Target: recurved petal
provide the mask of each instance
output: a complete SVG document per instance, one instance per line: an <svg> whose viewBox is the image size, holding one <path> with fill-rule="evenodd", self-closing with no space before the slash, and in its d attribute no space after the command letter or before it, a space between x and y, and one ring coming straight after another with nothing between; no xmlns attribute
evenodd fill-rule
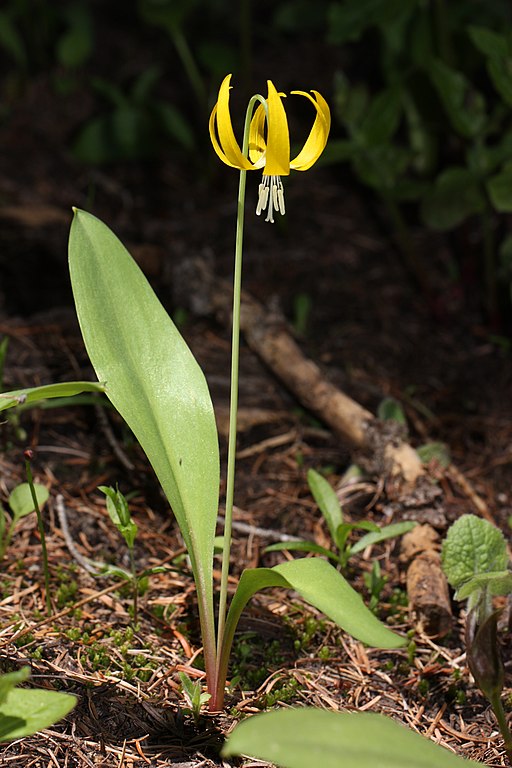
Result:
<svg viewBox="0 0 512 768"><path fill-rule="evenodd" d="M308 93L300 91L294 91L291 93L305 96L309 99L315 108L317 113L313 126L307 139L301 151L290 163L291 168L295 170L304 171L310 168L318 159L322 153L326 145L329 133L331 121L329 106L319 92L313 90L314 98Z"/></svg>
<svg viewBox="0 0 512 768"><path fill-rule="evenodd" d="M249 134L249 143L248 147L249 153L249 158L256 167L261 167L264 165L266 148L265 130L266 114L265 108L261 102L255 111L251 120Z"/></svg>
<svg viewBox="0 0 512 768"><path fill-rule="evenodd" d="M210 137L215 151L221 160L228 165L243 170L252 170L254 165L243 155L235 137L232 126L229 108L229 95L231 75L227 75L220 86L217 104L213 109L210 117L209 126Z"/></svg>
<svg viewBox="0 0 512 768"><path fill-rule="evenodd" d="M273 84L269 79L267 103L268 107L267 124L267 145L265 159L264 175L275 176L289 175L290 169L290 149L288 124L285 110L282 101L282 94L278 93Z"/></svg>

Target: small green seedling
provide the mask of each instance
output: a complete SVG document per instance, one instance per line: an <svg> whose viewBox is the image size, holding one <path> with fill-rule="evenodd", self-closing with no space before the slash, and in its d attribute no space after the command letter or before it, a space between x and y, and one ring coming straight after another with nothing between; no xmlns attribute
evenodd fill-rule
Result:
<svg viewBox="0 0 512 768"><path fill-rule="evenodd" d="M374 612L377 608L381 594L387 582L387 577L382 574L380 564L378 560L375 560L372 564L372 568L370 572L363 575L364 582L370 594L370 599L368 607Z"/></svg>
<svg viewBox="0 0 512 768"><path fill-rule="evenodd" d="M449 583L456 590L455 600L467 600L467 612L465 638L468 664L477 685L489 701L496 716L503 737L508 758L512 761L512 738L501 699L504 682L504 667L500 654L497 633L497 624L500 612L493 605L493 597L512 594L512 574L508 568L509 564L506 541L501 531L487 521L466 513L450 527L442 549L442 564Z"/></svg>
<svg viewBox="0 0 512 768"><path fill-rule="evenodd" d="M279 709L247 718L234 728L223 748L222 755L228 757L241 754L288 768L308 768L320 766L324 768L425 768L478 768L479 764L462 758L415 732L382 715L368 712L336 712L306 707L302 708Z"/></svg>
<svg viewBox="0 0 512 768"><path fill-rule="evenodd" d="M9 496L8 503L10 510L10 517L2 505L0 503L0 562L4 557L6 552L10 544L16 527L21 519L35 511L36 507L34 503L29 482L24 482L15 487ZM40 508L45 504L49 497L49 493L45 486L38 484L34 484L34 490Z"/></svg>
<svg viewBox="0 0 512 768"><path fill-rule="evenodd" d="M206 703L210 700L211 696L210 694L201 692L202 687L200 680L193 681L185 672L179 672L179 676L182 686L183 693L188 701L190 707L190 711L196 724L198 723L202 707Z"/></svg>
<svg viewBox="0 0 512 768"><path fill-rule="evenodd" d="M128 504L127 498L116 488L100 486L99 490L105 494L108 514L114 525L123 537L128 548L130 565L129 572L117 566L109 565L102 566L101 575L113 575L128 580L132 583L133 606L133 623L138 624L138 597L147 587L148 576L165 571L165 568L159 566L147 569L139 573L137 572L134 553L134 549L138 528L132 519Z"/></svg>
<svg viewBox="0 0 512 768"><path fill-rule="evenodd" d="M17 689L16 686L29 678L31 672L27 666L16 671L0 676L0 742L5 742L30 735L53 724L67 715L76 706L76 697L69 694L45 690L25 689Z"/></svg>
<svg viewBox="0 0 512 768"><path fill-rule="evenodd" d="M362 551L369 546L404 534L412 529L416 524L415 522L405 522L393 524L381 528L368 520L358 523L344 523L343 518L343 512L338 498L334 490L323 476L311 468L307 476L309 486L313 496L324 518L336 549L333 551L310 541L286 542L279 542L266 548L266 552L283 550L308 552L324 556L337 563L341 570L345 569L350 557ZM366 530L366 534L353 544L349 544L349 537L354 530Z"/></svg>

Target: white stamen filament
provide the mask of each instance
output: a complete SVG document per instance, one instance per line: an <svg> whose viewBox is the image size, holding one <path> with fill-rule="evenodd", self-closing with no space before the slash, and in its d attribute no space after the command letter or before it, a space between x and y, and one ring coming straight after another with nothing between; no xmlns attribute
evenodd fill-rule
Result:
<svg viewBox="0 0 512 768"><path fill-rule="evenodd" d="M270 176L264 174L261 182L259 186L259 194L256 212L258 216L268 207L266 222L274 223L273 213L279 211L283 216L285 213L284 190L280 176Z"/></svg>

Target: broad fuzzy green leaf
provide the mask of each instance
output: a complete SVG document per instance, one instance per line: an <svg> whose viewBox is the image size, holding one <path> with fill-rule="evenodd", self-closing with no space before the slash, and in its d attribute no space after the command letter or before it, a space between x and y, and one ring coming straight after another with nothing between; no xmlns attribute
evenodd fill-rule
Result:
<svg viewBox="0 0 512 768"><path fill-rule="evenodd" d="M16 390L3 393L0 396L0 411L24 404L36 403L47 399L68 397L72 397L84 392L104 392L104 386L97 382L91 382L80 381L76 382L66 382Z"/></svg>
<svg viewBox="0 0 512 768"><path fill-rule="evenodd" d="M299 709L281 709L248 718L236 726L221 752L225 757L242 754L274 763L285 768L394 768L478 768L479 764L462 758L388 718L378 714L362 712L335 712L309 708Z"/></svg>
<svg viewBox="0 0 512 768"><path fill-rule="evenodd" d="M442 567L452 588L458 589L466 582L476 575L490 572L505 571L507 567L508 559L505 539L501 531L486 520L470 514L464 514L450 528L443 543L442 552Z"/></svg>
<svg viewBox="0 0 512 768"><path fill-rule="evenodd" d="M512 593L512 572L508 571L493 572L482 574L478 574L464 583L457 591L455 596L457 600L463 600L468 598L476 591L485 590L491 595L507 595Z"/></svg>
<svg viewBox="0 0 512 768"><path fill-rule="evenodd" d="M188 550L198 590L199 606L207 632L213 633L212 565L219 485L219 456L215 417L207 384L200 367L139 268L116 236L97 218L82 211L76 211L71 230L69 256L71 278L78 318L88 353L99 379L105 382L106 394L132 430L152 464L174 512Z"/></svg>
<svg viewBox="0 0 512 768"><path fill-rule="evenodd" d="M29 483L21 483L13 489L9 497L9 505L12 511L15 521L33 512L35 508ZM49 493L46 487L36 483L34 486L35 495L40 509L45 504L49 497Z"/></svg>

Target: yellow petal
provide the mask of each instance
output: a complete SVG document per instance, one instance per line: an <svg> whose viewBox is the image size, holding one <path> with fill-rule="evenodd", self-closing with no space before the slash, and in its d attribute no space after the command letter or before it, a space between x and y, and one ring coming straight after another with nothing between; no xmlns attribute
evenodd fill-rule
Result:
<svg viewBox="0 0 512 768"><path fill-rule="evenodd" d="M314 98L308 93L300 91L294 91L291 93L306 96L314 106L317 113L313 126L307 139L300 153L291 161L290 166L295 170L304 171L310 168L318 159L322 153L326 145L329 133L331 121L329 106L319 92L313 90Z"/></svg>
<svg viewBox="0 0 512 768"><path fill-rule="evenodd" d="M235 137L232 126L229 108L229 95L231 75L227 75L220 86L217 104L213 109L210 117L209 126L210 137L215 151L221 160L228 165L243 170L252 170L254 167L250 161L243 155Z"/></svg>
<svg viewBox="0 0 512 768"><path fill-rule="evenodd" d="M250 123L249 140L248 149L249 147L249 159L254 163L256 167L262 167L264 163L264 157L266 150L266 143L264 130L266 121L266 111L264 106L260 103L254 113Z"/></svg>
<svg viewBox="0 0 512 768"><path fill-rule="evenodd" d="M286 114L281 97L273 84L269 79L267 102L268 106L267 125L267 145L265 159L264 175L275 176L289 175L290 169L290 155L289 132Z"/></svg>

